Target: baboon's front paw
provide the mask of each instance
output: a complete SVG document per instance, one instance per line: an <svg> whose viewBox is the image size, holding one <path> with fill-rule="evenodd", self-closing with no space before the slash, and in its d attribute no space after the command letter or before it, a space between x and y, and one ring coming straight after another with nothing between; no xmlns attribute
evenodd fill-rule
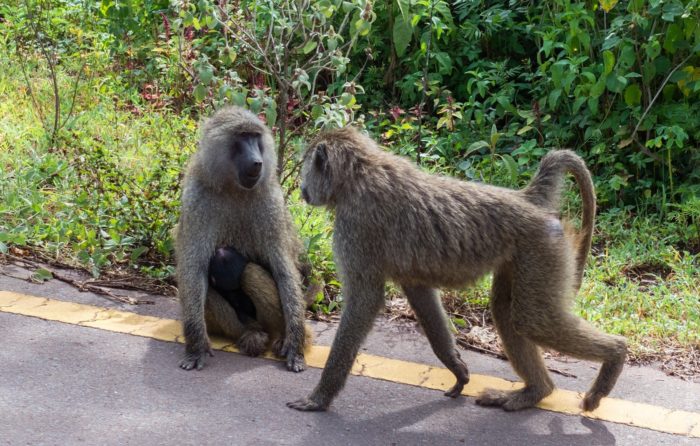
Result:
<svg viewBox="0 0 700 446"><path fill-rule="evenodd" d="M581 406L584 411L592 411L599 407L601 399L605 396L600 393L595 392L593 393L587 393L584 398L582 402Z"/></svg>
<svg viewBox="0 0 700 446"><path fill-rule="evenodd" d="M305 370L306 368L305 358L304 358L303 354L293 353L288 353L286 360L287 369L294 372L300 372Z"/></svg>
<svg viewBox="0 0 700 446"><path fill-rule="evenodd" d="M506 402L508 398L508 394L506 392L492 389L487 389L478 396L476 400L476 404L483 406L495 406L499 407L503 406Z"/></svg>
<svg viewBox="0 0 700 446"><path fill-rule="evenodd" d="M468 377L465 379L458 379L458 380L454 386L449 390L444 393L444 395L453 398L460 396L464 386L468 383L469 379Z"/></svg>
<svg viewBox="0 0 700 446"><path fill-rule="evenodd" d="M206 355L213 356L213 354L210 349L200 352L186 353L185 357L181 360L179 365L182 369L186 370L190 370L195 369L200 370L204 367Z"/></svg>
<svg viewBox="0 0 700 446"><path fill-rule="evenodd" d="M447 391L444 395L449 397L454 398L458 397L461 393L464 387L470 380L470 375L467 367L462 363L461 365L455 374L457 381L455 385L451 389Z"/></svg>
<svg viewBox="0 0 700 446"><path fill-rule="evenodd" d="M289 407L301 411L324 411L327 409L327 405L321 404L314 401L310 398L305 398L292 402L288 402L287 405Z"/></svg>
<svg viewBox="0 0 700 446"><path fill-rule="evenodd" d="M306 369L306 366L303 351L299 343L290 342L289 336L284 341L284 342L279 352L279 355L286 358L286 365L288 370L296 372L300 372Z"/></svg>
<svg viewBox="0 0 700 446"><path fill-rule="evenodd" d="M241 335L236 344L241 352L249 356L255 357L260 355L265 352L267 344L269 339L268 334L262 331L254 330L248 330Z"/></svg>

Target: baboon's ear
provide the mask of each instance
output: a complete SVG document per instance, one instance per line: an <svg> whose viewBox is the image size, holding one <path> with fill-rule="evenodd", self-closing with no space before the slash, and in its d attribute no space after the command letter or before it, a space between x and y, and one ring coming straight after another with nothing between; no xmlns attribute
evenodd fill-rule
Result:
<svg viewBox="0 0 700 446"><path fill-rule="evenodd" d="M328 161L328 157L326 145L323 142L317 145L315 152L315 157L314 162L317 168L321 170L325 170Z"/></svg>

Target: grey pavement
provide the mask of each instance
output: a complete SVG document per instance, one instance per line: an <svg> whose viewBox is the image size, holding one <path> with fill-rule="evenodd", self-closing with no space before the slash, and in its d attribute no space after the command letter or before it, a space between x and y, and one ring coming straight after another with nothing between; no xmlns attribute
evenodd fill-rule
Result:
<svg viewBox="0 0 700 446"><path fill-rule="evenodd" d="M182 345L0 312L0 445L70 445L74 444L135 445L184 444L221 445L372 445L453 444L492 445L700 445L700 440L536 409L513 413L476 406L473 399L464 397L454 400L443 397L441 392L384 381L353 376L327 413L301 413L287 408L284 403L306 395L320 378L320 369L310 369L298 375L285 370L280 362L245 357L234 353L216 352L203 371L183 371L176 366L183 351ZM678 380L650 367L627 367L614 391L614 397L691 411L700 411L700 384ZM179 317L175 299L154 296L155 305L132 306L114 303L101 296L78 292L72 287L54 280L42 285L25 282L26 271L16 267L0 266L0 289L171 318ZM412 322L389 322L381 316L363 350L373 354L440 366ZM552 375L561 388L584 391L598 370L595 364L578 361L552 361L554 367L576 374L576 379ZM472 372L516 380L507 362L466 351L462 353ZM335 324L313 323L318 343L329 345L335 332Z"/></svg>

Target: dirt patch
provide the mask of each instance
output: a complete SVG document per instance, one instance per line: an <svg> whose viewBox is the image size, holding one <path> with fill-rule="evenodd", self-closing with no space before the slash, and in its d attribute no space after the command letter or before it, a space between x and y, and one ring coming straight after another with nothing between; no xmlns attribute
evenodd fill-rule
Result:
<svg viewBox="0 0 700 446"><path fill-rule="evenodd" d="M633 351L628 354L628 363L638 365L650 365L657 366L669 376L675 376L688 381L700 383L700 345L690 346L683 346L671 344L667 344L659 347L653 350L642 347L639 351Z"/></svg>
<svg viewBox="0 0 700 446"><path fill-rule="evenodd" d="M664 264L644 263L640 264L627 265L621 269L621 273L630 280L639 283L654 283L670 279L673 273L673 269Z"/></svg>

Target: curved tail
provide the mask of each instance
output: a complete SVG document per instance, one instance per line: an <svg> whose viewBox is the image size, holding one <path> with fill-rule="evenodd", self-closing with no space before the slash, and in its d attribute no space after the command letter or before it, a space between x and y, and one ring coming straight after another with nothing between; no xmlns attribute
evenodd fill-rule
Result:
<svg viewBox="0 0 700 446"><path fill-rule="evenodd" d="M582 158L570 150L556 150L548 153L542 160L538 171L530 183L522 192L529 201L554 212L559 212L564 177L565 173L571 173L574 177L581 193L583 205L581 230L572 234L575 242L577 274L576 289L580 288L585 265L590 249L596 209L596 197L591 175Z"/></svg>

